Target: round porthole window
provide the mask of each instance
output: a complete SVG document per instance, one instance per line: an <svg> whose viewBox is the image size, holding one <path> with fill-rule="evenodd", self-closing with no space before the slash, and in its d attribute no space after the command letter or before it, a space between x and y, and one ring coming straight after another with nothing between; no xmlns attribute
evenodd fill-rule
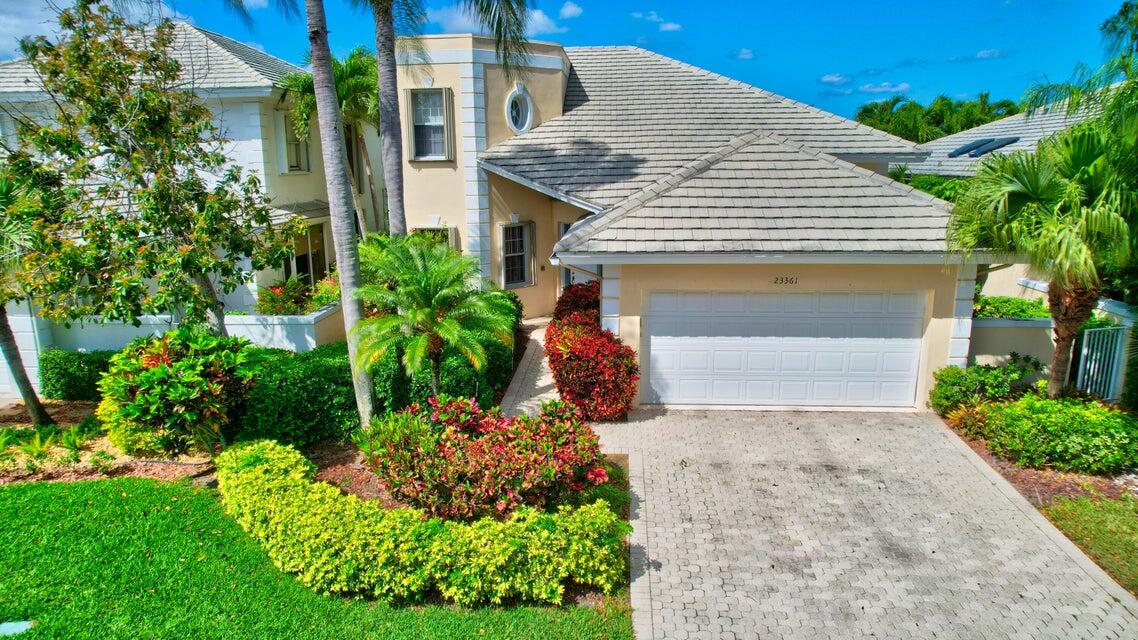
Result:
<svg viewBox="0 0 1138 640"><path fill-rule="evenodd" d="M519 83L506 99L506 116L507 122L513 132L519 134L526 132L531 128L533 117L533 107L532 100L525 88Z"/></svg>

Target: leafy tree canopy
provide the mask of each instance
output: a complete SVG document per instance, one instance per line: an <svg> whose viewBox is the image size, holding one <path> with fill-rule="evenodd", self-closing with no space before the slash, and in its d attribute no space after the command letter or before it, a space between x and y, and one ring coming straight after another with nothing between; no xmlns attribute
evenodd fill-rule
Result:
<svg viewBox="0 0 1138 640"><path fill-rule="evenodd" d="M210 109L195 95L170 52L175 26L166 20L153 27L129 23L98 0L79 0L59 16L60 36L54 41L42 36L22 41L22 49L54 106L45 117L14 113L18 124L18 147L9 151L8 165L24 188L21 205L8 207L6 215L22 217L35 236L24 262L25 288L38 302L46 316L67 321L94 314L108 320L137 323L140 315L180 311L188 321L208 320L215 332L224 333L222 294L249 280L250 270L279 266L290 253L292 240L300 230L299 219L274 229L259 179L231 163L225 155L227 142L213 123Z"/></svg>
<svg viewBox="0 0 1138 640"><path fill-rule="evenodd" d="M1006 100L991 101L988 92L980 93L976 100L960 101L941 95L926 106L900 95L884 100L870 102L863 105L856 112L855 119L859 122L914 142L921 143L969 129L1018 113L1021 109L1014 101Z"/></svg>

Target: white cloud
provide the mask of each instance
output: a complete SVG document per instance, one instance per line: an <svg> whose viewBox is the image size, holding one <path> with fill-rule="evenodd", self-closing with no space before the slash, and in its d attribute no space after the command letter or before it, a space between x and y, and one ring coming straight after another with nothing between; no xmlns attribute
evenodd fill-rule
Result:
<svg viewBox="0 0 1138 640"><path fill-rule="evenodd" d="M486 27L459 6L449 6L442 8L429 8L426 13L428 22L438 25L444 33L466 33L483 34L487 33ZM568 28L557 25L555 21L542 11L534 9L530 11L527 21L527 36L533 36L538 35L564 33Z"/></svg>
<svg viewBox="0 0 1138 640"><path fill-rule="evenodd" d="M538 35L563 33L569 30L567 27L562 27L556 24L554 20L545 14L542 10L535 9L530 11L527 22L527 35L533 36Z"/></svg>
<svg viewBox="0 0 1138 640"><path fill-rule="evenodd" d="M999 49L986 49L977 52L974 57L981 60L1001 58L1006 56L1005 52Z"/></svg>
<svg viewBox="0 0 1138 640"><path fill-rule="evenodd" d="M750 60L754 59L755 55L752 49L748 48L740 48L740 49L732 53L732 57L739 60Z"/></svg>
<svg viewBox="0 0 1138 640"><path fill-rule="evenodd" d="M638 19L645 20L649 22L661 23L665 20L655 11L641 12L639 11L631 13L631 17Z"/></svg>
<svg viewBox="0 0 1138 640"><path fill-rule="evenodd" d="M837 86L849 83L852 79L848 76L840 73L831 73L821 76L818 80L820 83Z"/></svg>
<svg viewBox="0 0 1138 640"><path fill-rule="evenodd" d="M0 11L0 59L5 59L23 56L19 48L19 41L22 37L37 35L47 35L53 33L57 24L55 11L41 1L34 2L13 3Z"/></svg>
<svg viewBox="0 0 1138 640"><path fill-rule="evenodd" d="M579 17L583 12L583 8L575 2L571 0L567 0L560 9L558 19L569 19Z"/></svg>
<svg viewBox="0 0 1138 640"><path fill-rule="evenodd" d="M906 82L896 83L884 82L873 84L873 83L861 85L857 90L863 93L869 93L873 94L884 93L893 93L897 94L909 92L911 85Z"/></svg>
<svg viewBox="0 0 1138 640"><path fill-rule="evenodd" d="M659 25L659 30L663 32L673 32L682 30L682 25L678 23L674 22L664 22Z"/></svg>

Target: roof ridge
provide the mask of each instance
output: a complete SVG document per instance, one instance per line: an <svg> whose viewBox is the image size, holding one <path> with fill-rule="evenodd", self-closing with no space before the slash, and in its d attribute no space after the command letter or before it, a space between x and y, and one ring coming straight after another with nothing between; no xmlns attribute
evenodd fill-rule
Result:
<svg viewBox="0 0 1138 640"><path fill-rule="evenodd" d="M219 51L228 59L262 80L274 85L278 83L241 56L231 51L214 38L218 38L227 41L232 46L238 46L256 55L260 55L290 66L300 70L300 67L288 61L258 49L246 43L223 34L205 29L183 20L175 20L173 24L182 25L203 39L210 50Z"/></svg>
<svg viewBox="0 0 1138 640"><path fill-rule="evenodd" d="M736 152L762 139L768 139L781 146L788 147L836 167L843 169L923 204L931 204L940 208L951 210L951 204L934 196L875 172L781 135L765 131L760 127L735 137L716 149L702 155L619 202L565 235L555 245L554 252L569 250L587 237L600 232L626 216L667 193Z"/></svg>
<svg viewBox="0 0 1138 640"><path fill-rule="evenodd" d="M658 59L691 72L697 73L736 86L753 91L761 95L808 110L812 112L837 119L850 124L855 128L862 128L869 129L882 136L916 149L917 145L911 141L842 116L824 110L817 107L728 76L679 60L639 46L629 45L627 48Z"/></svg>

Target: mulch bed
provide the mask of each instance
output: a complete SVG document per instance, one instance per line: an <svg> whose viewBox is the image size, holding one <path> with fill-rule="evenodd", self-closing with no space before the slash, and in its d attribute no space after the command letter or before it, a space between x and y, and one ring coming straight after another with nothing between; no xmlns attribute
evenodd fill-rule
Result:
<svg viewBox="0 0 1138 640"><path fill-rule="evenodd" d="M995 470L1003 476L1022 495L1037 508L1049 505L1059 498L1073 498L1082 497L1115 499L1123 495L1123 488L1111 478L1078 473L1057 471L1048 469L1029 469L1018 467L1011 462L990 453L984 441L969 438L953 428L952 431L959 437Z"/></svg>
<svg viewBox="0 0 1138 640"><path fill-rule="evenodd" d="M303 453L318 467L316 478L338 487L343 493L355 495L364 500L378 500L387 508L406 506L391 496L378 477L366 464L362 454L353 444L336 441L327 441L307 448Z"/></svg>
<svg viewBox="0 0 1138 640"><path fill-rule="evenodd" d="M41 401L51 417L59 424L76 424L93 413L98 403L87 401L73 401L51 400L46 399ZM31 426L32 420L26 409L22 403L13 403L0 408L0 426Z"/></svg>

